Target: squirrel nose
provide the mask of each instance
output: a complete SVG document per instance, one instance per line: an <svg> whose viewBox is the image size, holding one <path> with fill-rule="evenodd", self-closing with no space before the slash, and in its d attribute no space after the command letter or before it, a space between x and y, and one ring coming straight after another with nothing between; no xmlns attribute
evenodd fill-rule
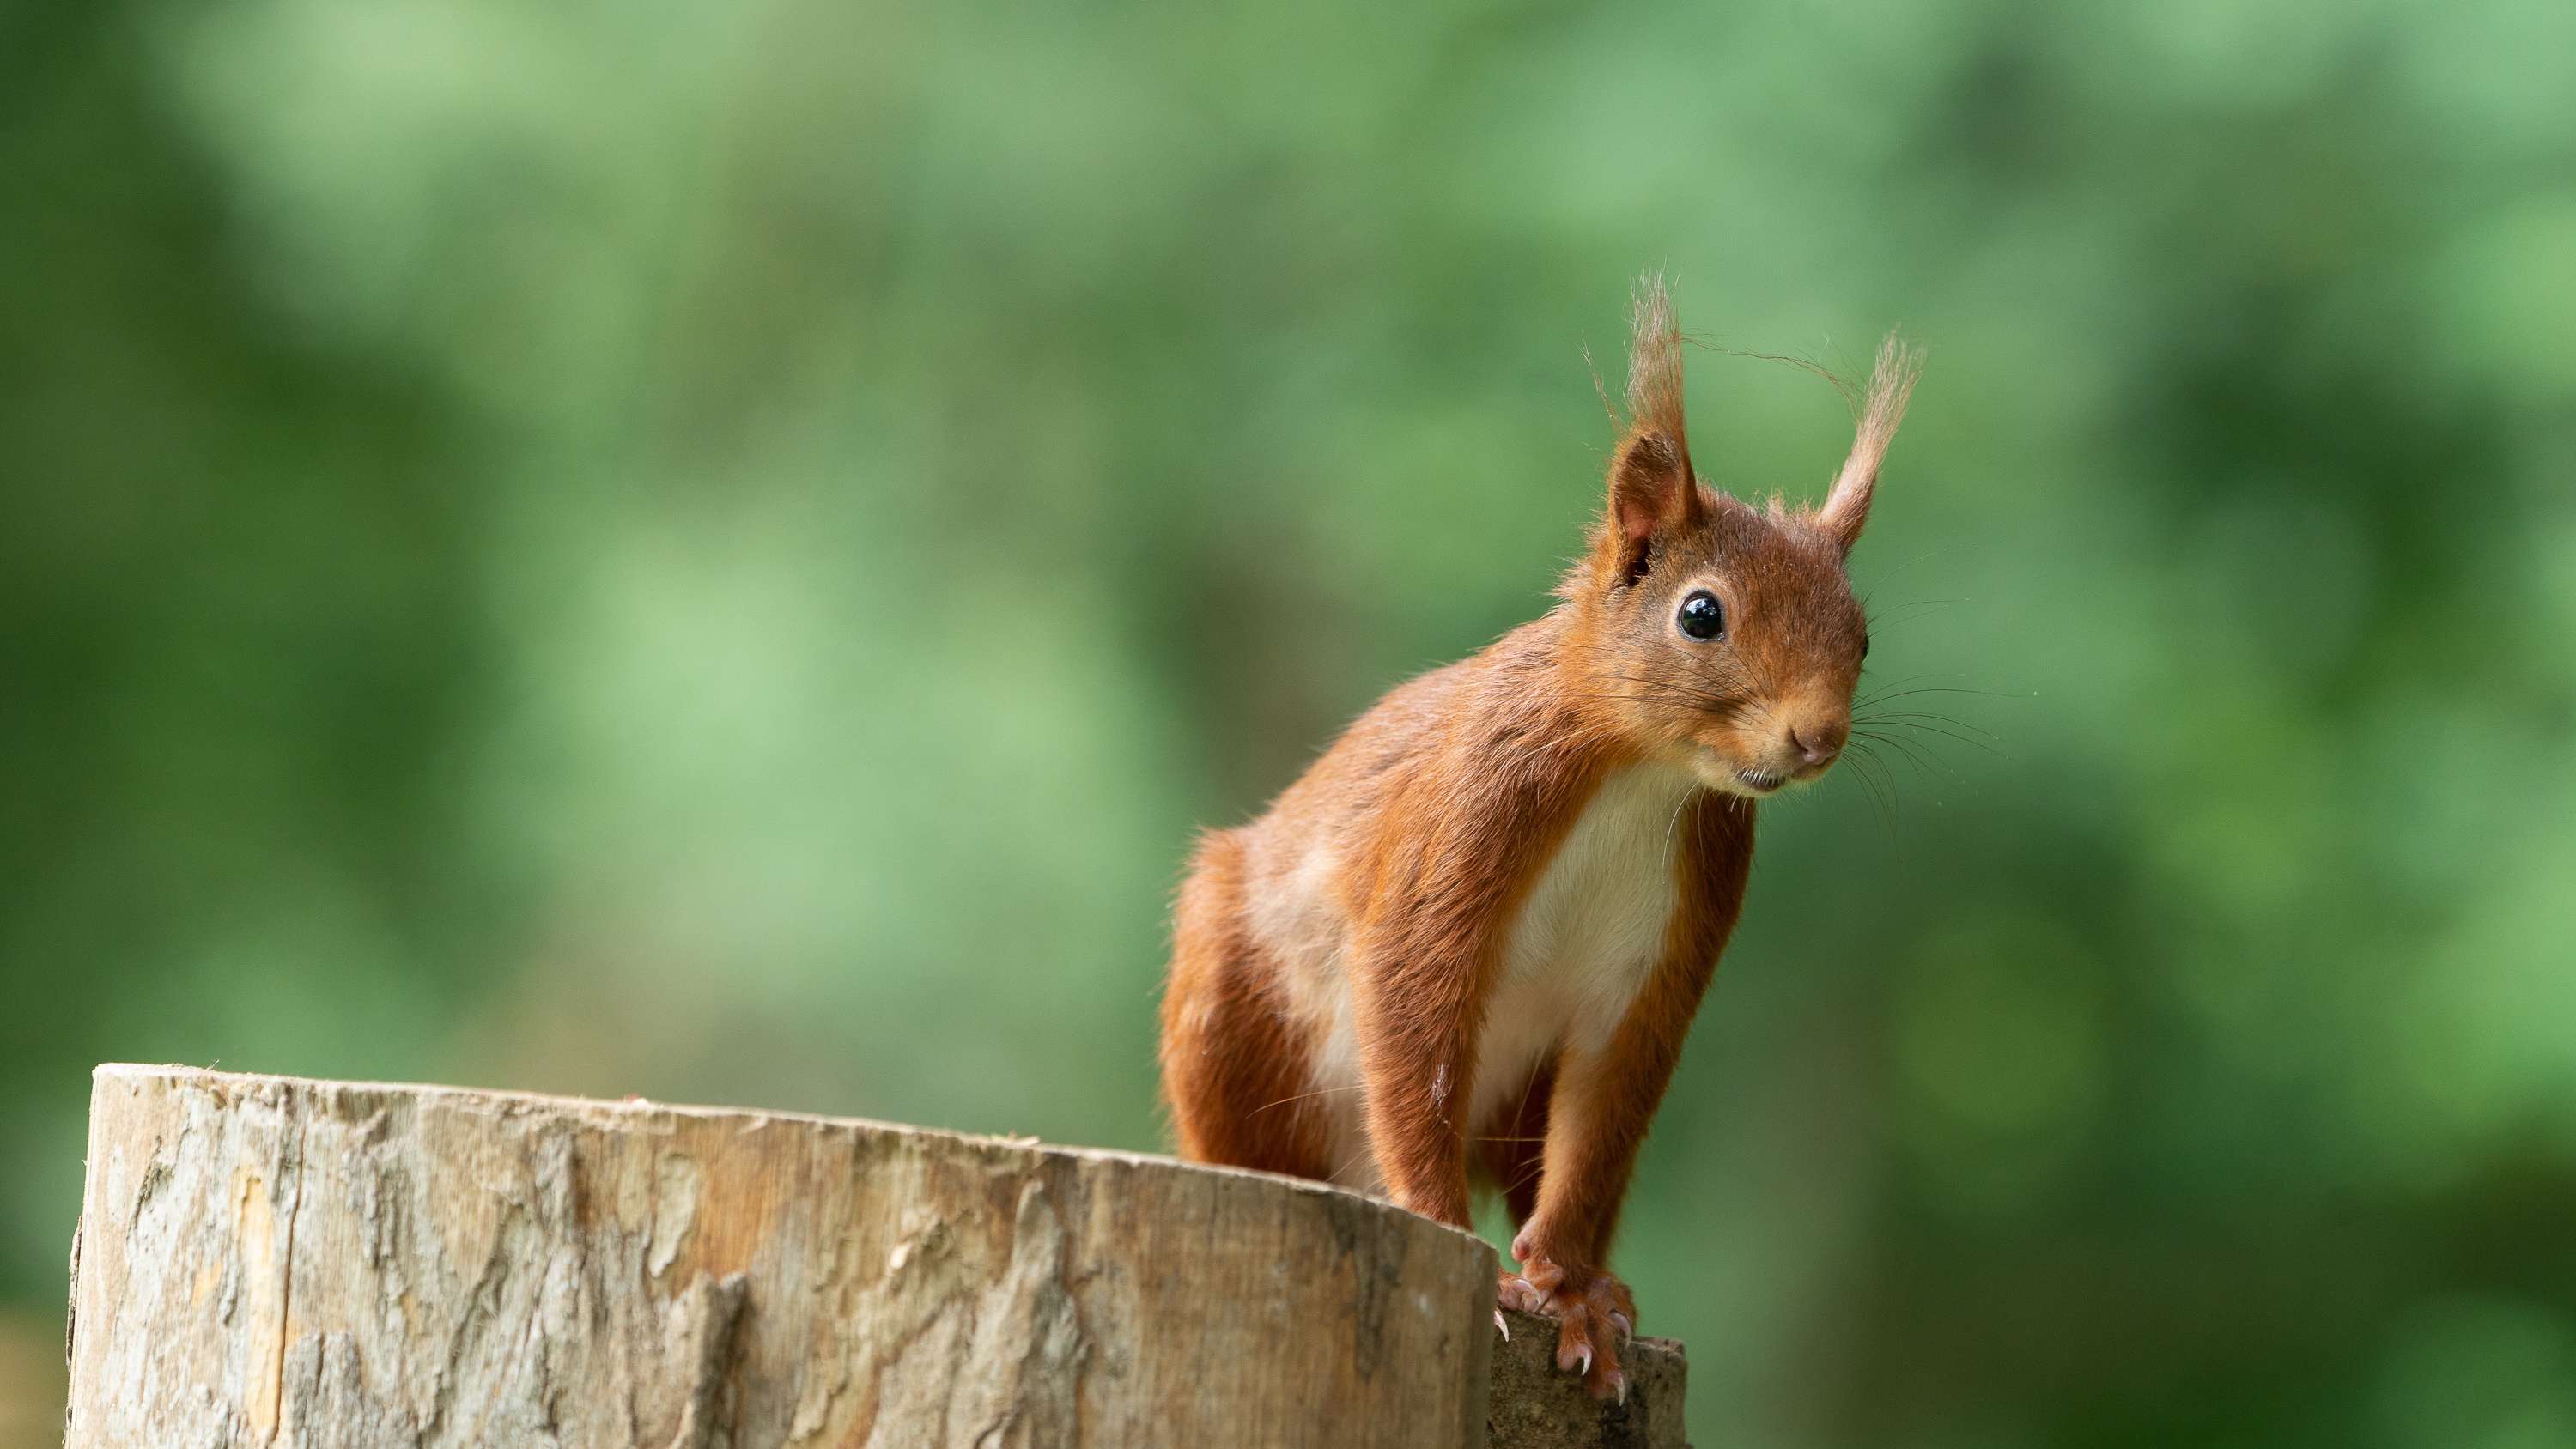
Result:
<svg viewBox="0 0 2576 1449"><path fill-rule="evenodd" d="M1811 720L1790 726L1789 743L1806 766L1822 766L1834 759L1848 737L1849 726L1840 720Z"/></svg>

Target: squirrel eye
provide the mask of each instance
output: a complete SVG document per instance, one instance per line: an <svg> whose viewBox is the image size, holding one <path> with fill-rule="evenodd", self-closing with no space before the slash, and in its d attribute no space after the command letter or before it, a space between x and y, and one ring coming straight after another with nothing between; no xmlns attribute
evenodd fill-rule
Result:
<svg viewBox="0 0 2576 1449"><path fill-rule="evenodd" d="M1688 637L1698 640L1711 640L1720 636L1724 628L1724 613L1718 599L1705 589L1691 592L1681 603L1676 616L1677 627Z"/></svg>

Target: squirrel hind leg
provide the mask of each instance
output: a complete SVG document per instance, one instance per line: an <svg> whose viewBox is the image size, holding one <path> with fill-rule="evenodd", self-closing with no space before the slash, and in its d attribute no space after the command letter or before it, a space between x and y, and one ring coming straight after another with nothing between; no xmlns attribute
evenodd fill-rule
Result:
<svg viewBox="0 0 2576 1449"><path fill-rule="evenodd" d="M1328 1106L1316 1098L1310 1068L1314 1048L1277 1000L1279 969L1242 925L1242 848L1229 832L1208 837L1181 894L1175 920L1175 947L1162 1010L1161 1058L1164 1093L1181 1157L1325 1180L1330 1176Z"/></svg>

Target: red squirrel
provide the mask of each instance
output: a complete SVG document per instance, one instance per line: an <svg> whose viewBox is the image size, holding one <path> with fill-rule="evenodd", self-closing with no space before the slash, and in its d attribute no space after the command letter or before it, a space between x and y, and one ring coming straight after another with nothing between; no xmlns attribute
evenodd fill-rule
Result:
<svg viewBox="0 0 2576 1449"><path fill-rule="evenodd" d="M1517 1231L1497 1302L1559 1320L1558 1368L1582 1373L1594 1398L1626 1395L1616 1346L1637 1317L1630 1291L1606 1269L1611 1239L1637 1153L1744 899L1758 800L1826 773L1845 744L1869 632L1845 571L1921 360L1890 334L1859 406L1856 439L1821 507L1754 506L1703 486L1693 473L1684 422L1682 340L1659 277L1637 292L1624 432L1609 465L1607 505L1550 610L1467 660L1414 678L1372 707L1255 822L1203 836L1178 899L1160 1047L1165 1097L1183 1157L1334 1181L1466 1229L1472 1172L1500 1190Z"/></svg>

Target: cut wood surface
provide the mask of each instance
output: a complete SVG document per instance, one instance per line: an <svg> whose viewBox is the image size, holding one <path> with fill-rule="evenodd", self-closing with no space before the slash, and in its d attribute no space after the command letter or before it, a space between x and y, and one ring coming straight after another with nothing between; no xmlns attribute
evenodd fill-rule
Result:
<svg viewBox="0 0 2576 1449"><path fill-rule="evenodd" d="M168 1067L103 1066L95 1078L84 1209L74 1263L70 1446L630 1446L1472 1445L1486 1441L1495 1256L1479 1238L1317 1183L1128 1154L798 1115L239 1075ZM1525 1438L1498 1401L1495 1445L1679 1444L1678 1356L1667 1390L1652 1374L1609 1416L1562 1379L1576 1423L1543 1411L1547 1436Z"/></svg>
<svg viewBox="0 0 2576 1449"><path fill-rule="evenodd" d="M1686 1359L1680 1342L1642 1336L1622 1348L1622 1366L1630 1385L1623 1401L1591 1401L1579 1376L1555 1368L1558 1324L1534 1315L1507 1310L1511 1339L1495 1346L1488 1416L1492 1449L1689 1449L1685 1441Z"/></svg>

